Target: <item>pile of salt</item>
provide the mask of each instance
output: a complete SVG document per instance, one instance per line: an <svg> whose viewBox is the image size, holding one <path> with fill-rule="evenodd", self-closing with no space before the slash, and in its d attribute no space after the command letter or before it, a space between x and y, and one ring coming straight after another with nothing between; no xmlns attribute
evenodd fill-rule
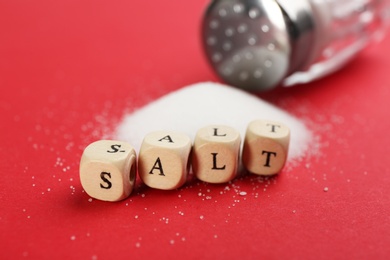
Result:
<svg viewBox="0 0 390 260"><path fill-rule="evenodd" d="M288 113L257 97L241 90L228 86L216 83L206 82L192 85L182 88L163 97L128 115L126 115L116 129L116 138L131 143L138 152L143 139L145 135L153 131L165 130L185 133L193 139L197 130L207 125L213 125L217 124L226 125L237 129L240 133L242 138L244 138L247 125L252 121L258 119L264 119L283 122L291 129L291 138L288 158L288 162L298 159L304 156L312 139L312 134L307 128L303 122Z"/></svg>

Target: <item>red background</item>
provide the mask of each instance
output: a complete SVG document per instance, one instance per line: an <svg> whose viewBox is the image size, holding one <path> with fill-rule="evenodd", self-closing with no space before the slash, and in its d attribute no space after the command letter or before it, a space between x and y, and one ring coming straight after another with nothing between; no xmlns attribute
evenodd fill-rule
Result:
<svg viewBox="0 0 390 260"><path fill-rule="evenodd" d="M389 36L373 48L367 50L341 71L322 80L307 85L273 91L260 96L306 121L319 139L320 151L302 161L294 168L285 169L278 177L266 179L246 174L229 184L213 185L193 180L177 191L161 191L148 188L138 181L135 192L126 200L116 203L92 200L83 192L78 175L78 165L82 151L90 142L110 136L123 115L165 94L189 84L206 81L218 81L206 62L201 49L199 31L202 14L208 1L15 1L0 2L0 166L2 170L0 189L0 258L5 259L29 257L37 259L70 258L92 259L153 257L162 259L170 257L194 259L228 258L255 258L384 259L390 257L390 169L389 165L390 139L387 135L390 131L389 112L390 84L389 71L390 61ZM243 190L247 195L238 195Z"/></svg>

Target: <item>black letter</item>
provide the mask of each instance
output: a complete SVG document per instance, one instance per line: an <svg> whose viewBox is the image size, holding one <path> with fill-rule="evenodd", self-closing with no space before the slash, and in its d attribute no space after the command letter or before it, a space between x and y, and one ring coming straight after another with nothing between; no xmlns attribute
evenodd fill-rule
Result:
<svg viewBox="0 0 390 260"><path fill-rule="evenodd" d="M163 142L161 141L163 140L167 140L171 143L173 143L173 142L170 136L168 135L164 137L157 141Z"/></svg>
<svg viewBox="0 0 390 260"><path fill-rule="evenodd" d="M226 134L220 135L218 135L218 128L213 128L214 130L214 136L226 136Z"/></svg>
<svg viewBox="0 0 390 260"><path fill-rule="evenodd" d="M163 170L161 162L159 157L158 157L153 167L150 171L149 174L155 174L152 172L156 169L160 171L160 174L158 175L165 176L165 174L163 172Z"/></svg>
<svg viewBox="0 0 390 260"><path fill-rule="evenodd" d="M103 181L108 185L106 186L102 186L104 185L100 183L100 187L103 189L110 189L112 187L112 183L104 176L106 175L110 178L111 178L111 174L106 172L101 172L100 176Z"/></svg>
<svg viewBox="0 0 390 260"><path fill-rule="evenodd" d="M272 128L271 127L271 132L276 132L275 128L277 127L281 128L280 127L279 125L267 124L267 126L271 126Z"/></svg>
<svg viewBox="0 0 390 260"><path fill-rule="evenodd" d="M264 166L265 167L271 167L270 164L270 159L271 155L274 155L276 158L277 154L274 152L262 151L262 155L267 154L267 157L266 162Z"/></svg>
<svg viewBox="0 0 390 260"><path fill-rule="evenodd" d="M118 144L114 144L116 145L111 145L111 149L113 150L107 150L108 153L117 153L118 151L120 152L125 152L125 150L123 150L119 151L119 148L122 146Z"/></svg>
<svg viewBox="0 0 390 260"><path fill-rule="evenodd" d="M219 168L217 167L216 156L219 154L215 153L211 153L213 156L213 165L212 170L224 170L226 167L226 165L223 166Z"/></svg>

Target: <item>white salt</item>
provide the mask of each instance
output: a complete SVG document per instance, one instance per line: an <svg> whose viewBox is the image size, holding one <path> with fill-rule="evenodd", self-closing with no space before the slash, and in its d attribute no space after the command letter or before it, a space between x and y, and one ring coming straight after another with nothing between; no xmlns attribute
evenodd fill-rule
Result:
<svg viewBox="0 0 390 260"><path fill-rule="evenodd" d="M243 191L242 191L238 194L241 196L246 196L247 194L247 192Z"/></svg>
<svg viewBox="0 0 390 260"><path fill-rule="evenodd" d="M277 121L284 123L291 129L291 138L288 157L288 161L303 157L308 149L309 144L312 139L312 134L300 120L283 110L257 97L239 89L216 83L206 82L192 85L182 88L167 95L125 116L119 125L116 130L116 139L123 140L129 142L138 151L145 135L153 131L167 130L185 133L190 136L193 140L197 130L207 125L216 124L226 125L237 129L241 134L241 138L244 138L247 125L253 120L262 119Z"/></svg>

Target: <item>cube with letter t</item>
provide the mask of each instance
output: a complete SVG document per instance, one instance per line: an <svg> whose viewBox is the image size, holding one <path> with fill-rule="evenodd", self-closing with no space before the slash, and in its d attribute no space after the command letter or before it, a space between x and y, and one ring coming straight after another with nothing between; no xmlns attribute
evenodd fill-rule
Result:
<svg viewBox="0 0 390 260"><path fill-rule="evenodd" d="M279 173L283 167L287 159L287 157L290 139L290 131L288 127L282 123L265 120L257 120L250 123L247 128L244 144L242 158L244 166L249 172L260 175L273 175Z"/></svg>

